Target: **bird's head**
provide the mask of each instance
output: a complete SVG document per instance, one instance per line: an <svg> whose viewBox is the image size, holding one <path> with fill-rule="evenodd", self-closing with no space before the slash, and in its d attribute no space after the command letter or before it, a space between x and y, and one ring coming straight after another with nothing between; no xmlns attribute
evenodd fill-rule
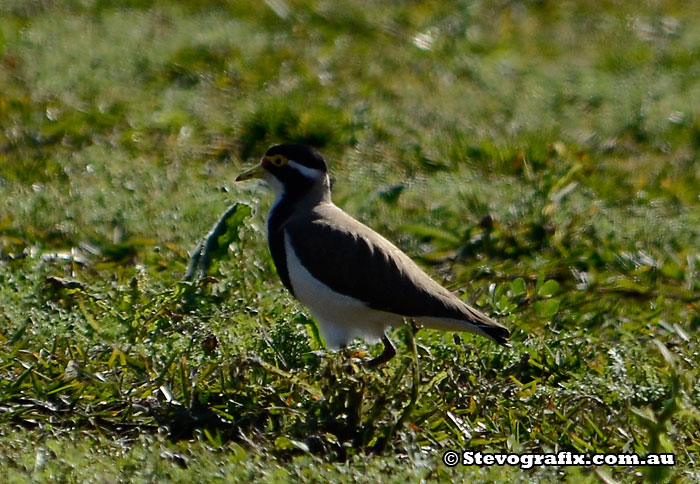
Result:
<svg viewBox="0 0 700 484"><path fill-rule="evenodd" d="M300 195L309 192L319 191L323 192L327 191L329 187L326 161L320 153L311 147L301 144L280 144L269 148L258 165L238 176L235 181L241 181L256 178L261 178L272 186L278 197L286 193L293 193Z"/></svg>

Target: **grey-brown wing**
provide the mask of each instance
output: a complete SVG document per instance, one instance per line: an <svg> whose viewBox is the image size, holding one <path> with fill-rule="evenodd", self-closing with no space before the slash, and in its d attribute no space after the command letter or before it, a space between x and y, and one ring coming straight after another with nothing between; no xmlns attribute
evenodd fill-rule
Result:
<svg viewBox="0 0 700 484"><path fill-rule="evenodd" d="M508 329L465 303L434 281L407 256L387 240L333 205L323 205L314 209L312 216L290 221L284 228L289 232L297 257L312 275L335 291L362 301L372 308L418 319L437 329L469 331L486 336L503 345L507 345Z"/></svg>
<svg viewBox="0 0 700 484"><path fill-rule="evenodd" d="M313 276L337 292L363 301L371 308L412 317L428 315L438 317L463 319L467 317L454 296L434 281L396 247L378 234L335 207L327 207L313 218L300 221L292 221L284 227L290 235L296 255Z"/></svg>

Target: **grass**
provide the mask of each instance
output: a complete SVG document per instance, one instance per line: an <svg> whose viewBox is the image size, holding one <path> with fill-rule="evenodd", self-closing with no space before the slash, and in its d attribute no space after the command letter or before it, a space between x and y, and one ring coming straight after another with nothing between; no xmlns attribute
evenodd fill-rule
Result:
<svg viewBox="0 0 700 484"><path fill-rule="evenodd" d="M0 469L10 482L210 481L281 482L408 481L533 482L695 482L700 441L697 331L700 326L700 242L698 66L700 35L692 2L664 1L635 5L612 2L411 2L379 4L365 1L147 2L7 1L0 6L0 356ZM308 142L320 148L331 164L336 203L398 243L436 278L511 327L513 347L505 350L481 339L423 330L414 335L419 360L412 359L411 339L401 327L393 331L400 355L379 370L366 371L351 357L324 351L307 311L281 288L265 245L264 216L272 196L259 186L232 181L271 144L282 141ZM577 468L445 467L440 458L446 449L500 452L674 452L678 463L670 468ZM234 201L254 209L231 225L223 243L231 243L207 278L183 283L189 252ZM419 386L413 384L415 360L419 362ZM354 351L378 351L358 343Z"/></svg>

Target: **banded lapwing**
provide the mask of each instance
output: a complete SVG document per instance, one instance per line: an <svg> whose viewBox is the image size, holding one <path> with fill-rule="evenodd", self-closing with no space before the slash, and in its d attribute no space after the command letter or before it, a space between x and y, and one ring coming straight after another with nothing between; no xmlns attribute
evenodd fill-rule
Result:
<svg viewBox="0 0 700 484"><path fill-rule="evenodd" d="M396 353L396 349L385 333L386 329L409 319L423 327L452 331L466 331L485 336L502 345L507 345L508 330L437 283L403 252L385 238L349 215L332 203L327 165L323 156L311 147L299 144L279 144L268 149L260 164L238 176L236 182L259 177L273 187L276 197L267 219L268 242L272 258L282 282L291 293L308 308L316 320L327 347L332 348L345 347L354 337L360 337L371 343L381 340L384 344L384 352L367 363L372 366L389 361Z"/></svg>

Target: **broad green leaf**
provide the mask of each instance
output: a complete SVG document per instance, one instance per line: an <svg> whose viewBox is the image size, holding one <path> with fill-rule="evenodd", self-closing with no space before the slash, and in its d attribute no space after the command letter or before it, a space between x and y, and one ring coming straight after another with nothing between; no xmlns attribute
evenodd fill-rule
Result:
<svg viewBox="0 0 700 484"><path fill-rule="evenodd" d="M236 203L231 209L232 211L231 215L225 218L225 230L217 239L218 245L217 250L213 252L214 257L222 256L226 253L228 246L232 243L240 240L239 229L242 225L244 220L251 214L251 207L248 205L240 203Z"/></svg>
<svg viewBox="0 0 700 484"><path fill-rule="evenodd" d="M539 316L545 318L550 318L558 312L560 304L558 299L551 299L544 301L537 301L535 304L535 309Z"/></svg>
<svg viewBox="0 0 700 484"><path fill-rule="evenodd" d="M525 281L521 278L518 278L510 283L510 287L511 297L516 298L524 295L527 293L527 289Z"/></svg>
<svg viewBox="0 0 700 484"><path fill-rule="evenodd" d="M559 288L559 283L555 280L547 280L539 289L537 294L541 297L547 297L551 296L557 292Z"/></svg>

